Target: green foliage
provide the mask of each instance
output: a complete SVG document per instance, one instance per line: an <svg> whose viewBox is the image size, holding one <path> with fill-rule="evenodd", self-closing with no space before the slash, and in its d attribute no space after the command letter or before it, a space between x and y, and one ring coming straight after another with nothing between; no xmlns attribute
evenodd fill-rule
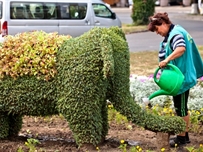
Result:
<svg viewBox="0 0 203 152"><path fill-rule="evenodd" d="M26 144L24 145L28 148L28 152L37 152L36 146L41 143L39 141L39 140L31 138L26 140L28 141L24 143ZM21 147L19 147L17 151L18 152L24 152L23 148ZM43 151L41 149L38 151Z"/></svg>
<svg viewBox="0 0 203 152"><path fill-rule="evenodd" d="M3 138L10 136L9 135L9 122L8 124L9 120L9 117L5 114L0 112L0 139Z"/></svg>
<svg viewBox="0 0 203 152"><path fill-rule="evenodd" d="M17 152L24 152L23 148L22 147L21 145L17 150Z"/></svg>
<svg viewBox="0 0 203 152"><path fill-rule="evenodd" d="M26 143L25 141L25 145L29 148L29 152L35 152L36 148L36 145L41 143L38 141L38 140L30 138L29 140L28 138Z"/></svg>
<svg viewBox="0 0 203 152"><path fill-rule="evenodd" d="M133 5L132 14L131 16L134 24L137 25L144 25L148 24L149 20L147 19L154 14L155 10L155 5L154 0L133 0Z"/></svg>
<svg viewBox="0 0 203 152"><path fill-rule="evenodd" d="M108 119L109 123L112 123L113 122L119 125L123 125L127 126L128 122L127 118L126 117L122 115L114 109L109 109L108 112Z"/></svg>
<svg viewBox="0 0 203 152"><path fill-rule="evenodd" d="M190 111L190 124L191 122L190 126L191 124L190 131L191 131L195 133L199 134L201 133L203 129L202 122L203 116L202 118L203 114L203 108L200 109L202 110L197 111L193 111L195 110Z"/></svg>
<svg viewBox="0 0 203 152"><path fill-rule="evenodd" d="M123 152L127 152L127 144L122 143L118 148Z"/></svg>
<svg viewBox="0 0 203 152"><path fill-rule="evenodd" d="M201 143L200 146L197 148L193 147L195 146L186 147L186 149L190 152L202 152L203 150L203 145Z"/></svg>
<svg viewBox="0 0 203 152"><path fill-rule="evenodd" d="M17 115L21 115L21 116L25 115L42 116L54 114L58 113L56 107L56 100L57 102L56 95L56 81L52 80L47 82L43 80L38 80L36 77L32 76L24 76L14 80L13 78L9 77L4 78L3 81L0 81L0 105L2 105L1 111L7 112L9 115L13 115L14 118L16 114Z"/></svg>
<svg viewBox="0 0 203 152"><path fill-rule="evenodd" d="M56 33L46 33L42 31L35 31L33 32L26 32L18 34L14 36L10 35L6 37L6 40L2 45L0 49L0 78L4 78L6 76L10 76L16 79L17 77L27 75L31 76L33 75L40 79L40 78L43 79L48 80L54 77L57 73L55 65L56 63L56 54L60 45L63 41L65 39L67 39L71 37L69 36L64 36L60 35L60 36Z"/></svg>
<svg viewBox="0 0 203 152"><path fill-rule="evenodd" d="M44 79L38 79L37 75L27 74L23 73L22 75L18 76L13 79L12 74L4 75L0 82L0 112L2 112L0 134L0 138L6 138L9 134L9 125L12 120L16 120L17 128L12 132L16 135L22 123L20 117L24 115L43 116L51 115L61 113L69 123L69 126L72 131L77 144L80 146L85 143L90 143L96 146L100 142L104 139L108 132L108 118L107 99L113 104L116 111L125 116L130 121L152 131L156 131L174 133L179 133L183 131L185 127L184 121L178 117L160 116L144 111L139 105L134 102L129 90L130 86L129 79L130 73L129 48L124 34L121 29L117 27L105 28L96 27L79 37L64 40L58 51L54 51L55 61L55 66L46 66L48 71L54 67L58 73L48 81L44 81ZM43 49L42 52L46 52L43 57L53 51L47 45L48 42L41 37L46 43L37 49L30 48L27 54L33 50ZM8 54L19 54L23 50L27 50L27 45L19 43L18 49L15 46L13 51L8 50ZM35 60L41 54L37 53ZM23 65L19 70L25 69ZM48 64L51 62L47 60ZM39 70L41 66L39 63ZM9 116L13 117L11 120ZM8 67L14 67L13 65ZM11 72L13 71L8 68Z"/></svg>
<svg viewBox="0 0 203 152"><path fill-rule="evenodd" d="M109 83L112 79L115 71L115 61L114 54L121 54L119 60L124 60L126 63L126 57L121 55L124 51L128 56L128 46L126 41L125 36L122 32L122 30L116 27L110 28L95 28L81 36L64 42L64 43L61 47L57 60L57 68L59 72L57 81L61 84L60 88L63 88L64 93L61 93L62 97L59 97L58 108L60 111L69 122L70 128L74 131L74 136L78 144L82 143L91 143L96 144L104 138L108 132L108 123L106 101L106 97L109 91L107 90ZM120 44L119 47L114 45L114 41ZM119 68L125 70L123 66ZM70 99L64 101L63 99ZM91 130L91 137L89 135Z"/></svg>
<svg viewBox="0 0 203 152"><path fill-rule="evenodd" d="M12 116L12 120L17 120L18 116L28 115L39 116L43 116L56 114L60 112L69 121L70 127L73 131L76 142L80 145L83 143L91 143L95 145L105 138L108 132L108 122L106 100L108 85L108 79L112 78L114 71L114 53L118 53L124 52L128 57L119 55L120 59L128 63L125 68L129 67L129 57L128 46L124 34L121 29L115 27L110 28L96 28L80 37L73 39L69 39L64 42L60 50L55 52L56 59L55 63L55 67L57 71L57 75L48 81L41 79L34 75L23 74L14 78L10 75L4 76L0 82L0 99L1 111ZM31 48L29 51L24 43L18 43L20 49L16 49L15 55L23 50L27 50L27 55L33 50L37 51L40 49L47 54L53 49L46 51L47 42L36 50ZM4 117L2 119L3 126L0 132L1 138L7 137L9 134L9 129L10 119L3 119ZM113 47L112 40L118 42L121 46ZM19 129L22 124L22 121L13 132L14 135ZM127 69L126 76L128 80L129 69ZM13 51L8 51L8 57L10 53L13 56ZM18 39L16 41L18 42L20 38L17 34ZM35 59L41 54L37 54ZM48 66L48 71L52 68Z"/></svg>

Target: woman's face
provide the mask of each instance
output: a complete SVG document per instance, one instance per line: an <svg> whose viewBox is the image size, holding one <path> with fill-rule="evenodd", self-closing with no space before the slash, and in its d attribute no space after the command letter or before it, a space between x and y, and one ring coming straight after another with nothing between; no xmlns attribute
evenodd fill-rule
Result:
<svg viewBox="0 0 203 152"><path fill-rule="evenodd" d="M170 27L167 23L166 25L163 21L162 25L156 26L158 25L155 26L156 28L155 32L159 35L163 37L167 36L168 30L169 32L169 27Z"/></svg>

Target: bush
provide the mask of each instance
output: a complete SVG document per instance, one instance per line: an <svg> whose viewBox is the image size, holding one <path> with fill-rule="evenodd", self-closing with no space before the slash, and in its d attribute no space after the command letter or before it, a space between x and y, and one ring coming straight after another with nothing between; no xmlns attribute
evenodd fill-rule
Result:
<svg viewBox="0 0 203 152"><path fill-rule="evenodd" d="M154 14L155 10L155 4L154 0L133 0L133 5L132 14L131 16L134 24L137 25L144 25L148 24L148 18Z"/></svg>
<svg viewBox="0 0 203 152"><path fill-rule="evenodd" d="M22 115L44 116L56 114L62 114L68 122L69 126L72 131L77 144L80 146L86 143L96 145L105 139L108 132L108 118L107 99L112 103L116 110L126 117L130 121L149 130L155 131L174 133L181 133L185 128L185 122L179 117L157 116L143 110L139 105L135 103L129 91L130 85L129 79L130 73L129 50L125 36L121 29L117 27L105 28L96 27L79 37L75 38L65 38L60 46L48 44L55 42L59 42L59 38L51 36L52 41L48 40L49 36L43 39L44 33L39 37L40 43L35 46L32 42L32 35L26 35L26 39L22 43L18 43L18 47L14 45L6 51L1 52L5 54L5 63L8 67L2 73L2 77L0 83L0 138L4 138L10 135L16 135L22 127ZM20 61L22 61L18 69L14 69L16 74L14 78L12 69ZM50 77L44 77L54 69L57 71ZM41 72L41 68L48 71L45 73ZM22 37L18 37L18 41L13 42L19 42ZM37 73L32 73L33 68ZM32 52L35 55L28 55ZM14 55L16 60L12 60ZM39 61L44 61L41 65ZM37 36L35 41L38 40Z"/></svg>

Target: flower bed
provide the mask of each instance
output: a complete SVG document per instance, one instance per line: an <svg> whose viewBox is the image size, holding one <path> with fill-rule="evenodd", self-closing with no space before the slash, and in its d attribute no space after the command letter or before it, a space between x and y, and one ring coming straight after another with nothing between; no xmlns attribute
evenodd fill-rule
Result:
<svg viewBox="0 0 203 152"><path fill-rule="evenodd" d="M148 77L144 76L131 75L130 78L130 90L131 94L136 102L143 106L143 103L142 98L147 97L154 92L160 89L156 84L153 79L153 77L152 75ZM196 111L200 111L200 115L203 115L203 86L202 88L203 82L203 77L199 79L198 78L198 83L194 87L190 89L190 93L188 101L188 107L190 111L194 110ZM160 96L153 98L150 102L152 106L158 105L162 107L164 106L165 102L169 100L172 101L172 97L170 96L163 95L161 96ZM173 107L173 105L170 106Z"/></svg>

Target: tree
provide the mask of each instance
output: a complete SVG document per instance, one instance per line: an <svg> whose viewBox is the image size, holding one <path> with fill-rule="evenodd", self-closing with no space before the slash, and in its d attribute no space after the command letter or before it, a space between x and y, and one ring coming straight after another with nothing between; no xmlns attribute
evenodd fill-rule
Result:
<svg viewBox="0 0 203 152"><path fill-rule="evenodd" d="M144 25L148 24L148 18L154 14L155 10L155 4L154 0L133 0L132 16L131 14L131 16L134 24L137 25Z"/></svg>

